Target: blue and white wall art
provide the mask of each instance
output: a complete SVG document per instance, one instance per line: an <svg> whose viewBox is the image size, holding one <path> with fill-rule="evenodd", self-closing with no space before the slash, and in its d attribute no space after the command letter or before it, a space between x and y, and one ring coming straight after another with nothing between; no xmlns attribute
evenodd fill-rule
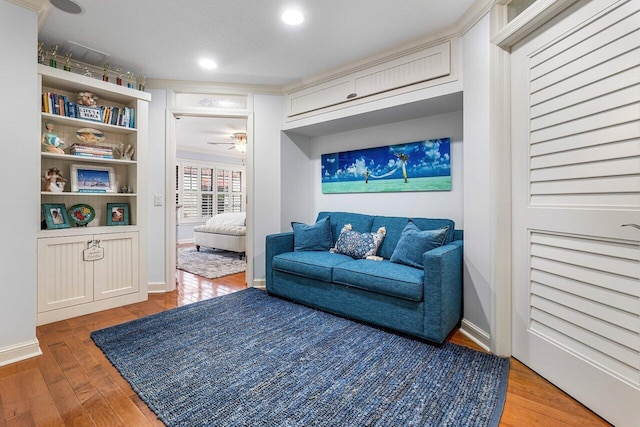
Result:
<svg viewBox="0 0 640 427"><path fill-rule="evenodd" d="M385 192L451 191L451 177L450 138L443 138L358 150L321 155L322 169L322 190L323 194L348 193Z"/></svg>

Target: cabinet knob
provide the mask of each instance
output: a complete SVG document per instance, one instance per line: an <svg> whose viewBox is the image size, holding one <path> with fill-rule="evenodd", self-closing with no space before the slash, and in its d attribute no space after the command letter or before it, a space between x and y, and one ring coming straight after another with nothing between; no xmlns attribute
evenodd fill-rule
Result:
<svg viewBox="0 0 640 427"><path fill-rule="evenodd" d="M355 93L349 93L351 94L347 95L346 99L351 99L357 97L357 94Z"/></svg>

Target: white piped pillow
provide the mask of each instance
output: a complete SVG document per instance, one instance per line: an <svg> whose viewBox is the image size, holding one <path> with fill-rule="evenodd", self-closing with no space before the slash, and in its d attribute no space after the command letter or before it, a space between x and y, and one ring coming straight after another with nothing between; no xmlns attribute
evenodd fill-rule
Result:
<svg viewBox="0 0 640 427"><path fill-rule="evenodd" d="M240 225L246 225L246 212L242 212L238 213L224 213L218 214L210 218L206 223L207 226L217 226Z"/></svg>

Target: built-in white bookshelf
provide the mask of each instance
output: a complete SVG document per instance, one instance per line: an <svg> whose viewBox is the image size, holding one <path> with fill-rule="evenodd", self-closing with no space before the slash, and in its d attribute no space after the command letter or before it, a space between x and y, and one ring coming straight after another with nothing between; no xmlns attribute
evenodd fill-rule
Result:
<svg viewBox="0 0 640 427"><path fill-rule="evenodd" d="M41 118L42 134L46 132L45 123L53 123L53 133L65 143L61 147L65 153L42 151L39 159L41 175L41 221L38 234L38 325L147 299L146 266L146 168L148 136L148 110L151 97L148 93L40 64L38 68L42 98ZM133 118L126 119L126 126L71 116L80 92L91 92L97 99L95 110L127 111ZM77 205L87 205L96 215L87 225L79 225L68 210ZM67 214L63 224L46 224L46 213L52 206L63 209ZM45 175L56 169L66 182L47 192ZM89 188L82 176L83 171L97 171L102 180L95 188ZM80 140L77 135L84 128L99 136L99 141ZM120 158L117 149L114 156L113 149L133 147L133 156ZM73 154L79 147L98 151L102 154ZM50 98L55 94L55 101L45 108L44 104Z"/></svg>

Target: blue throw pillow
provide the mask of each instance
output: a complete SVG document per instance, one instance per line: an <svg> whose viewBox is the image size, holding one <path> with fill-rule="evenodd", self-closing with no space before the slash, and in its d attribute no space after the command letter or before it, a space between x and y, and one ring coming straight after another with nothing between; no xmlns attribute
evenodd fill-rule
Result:
<svg viewBox="0 0 640 427"><path fill-rule="evenodd" d="M332 237L329 217L322 218L324 219L319 220L313 225L307 225L303 223L295 222L291 222L294 235L294 251L328 251L332 246Z"/></svg>
<svg viewBox="0 0 640 427"><path fill-rule="evenodd" d="M423 263L423 253L443 245L446 239L449 227L442 228L434 230L421 230L410 220L405 227L390 259L391 262L403 264L418 268L424 268Z"/></svg>

